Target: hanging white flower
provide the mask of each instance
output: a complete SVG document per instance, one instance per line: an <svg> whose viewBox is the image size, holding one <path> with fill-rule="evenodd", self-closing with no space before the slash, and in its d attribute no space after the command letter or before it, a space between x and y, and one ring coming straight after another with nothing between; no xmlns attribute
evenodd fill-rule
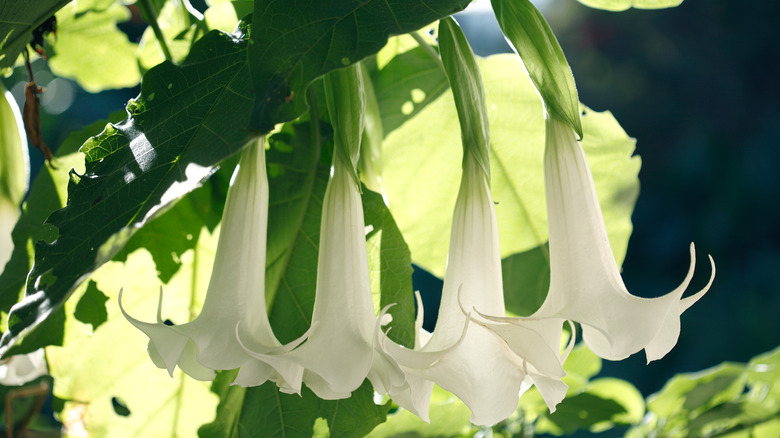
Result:
<svg viewBox="0 0 780 438"><path fill-rule="evenodd" d="M454 210L449 252L440 307L435 329L429 341L419 349L408 350L387 341L384 346L405 370L430 380L459 397L472 411L471 422L480 425L494 424L507 418L517 407L521 393L527 389L537 375L542 385L547 384L543 377L559 383L564 374L562 364L565 354L559 355L560 328L547 321L529 320L525 323L513 326L513 330L503 333L489 329L491 321L478 320L469 325L469 312L473 309L488 315L505 315L498 236L495 211L486 174L473 156L467 152L460 189ZM549 335L554 332L555 340Z"/></svg>
<svg viewBox="0 0 780 438"><path fill-rule="evenodd" d="M264 293L268 199L268 184L266 172L264 143L261 139L246 147L228 192L213 269L202 311L194 321L179 325L164 325L162 317L162 292L156 323L141 322L122 311L126 319L150 338L148 350L154 364L172 373L176 365L196 380L212 380L215 370L241 369L234 383L244 386L260 385L267 380L275 381L282 391L300 393L303 368L286 358L286 353L304 341L306 334L297 340L283 346L274 335L268 319ZM256 353L249 355L238 341L237 335Z"/></svg>
<svg viewBox="0 0 780 438"><path fill-rule="evenodd" d="M359 387L367 376L372 364L374 331L377 321L371 298L362 203L356 183L341 159L335 156L332 174L323 201L315 302L312 317L312 333L308 340L290 354L290 358L304 368L304 382L319 397L325 399L336 399L349 397L350 393Z"/></svg>
<svg viewBox="0 0 780 438"><path fill-rule="evenodd" d="M547 298L535 316L544 317L556 316L577 321L582 325L584 340L591 350L606 359L620 360L644 348L649 361L660 359L676 344L680 329L679 316L708 291L715 277L715 264L710 256L712 272L708 284L701 290L685 299L681 299L692 278L695 265L694 244L690 245L691 261L689 270L681 285L662 297L647 299L631 295L624 285L609 243L592 176L583 150L570 127L554 117L546 117L545 177L549 230L551 281Z"/></svg>
<svg viewBox="0 0 780 438"><path fill-rule="evenodd" d="M685 298L681 297L692 279L695 263L694 244L690 245L691 265L681 285L664 296L648 299L631 295L624 285L609 243L592 176L583 150L571 128L553 115L546 118L545 181L548 216L551 280L548 294L542 305L530 318L577 321L582 325L584 341L593 352L606 359L619 360L644 349L648 362L662 357L676 345L680 330L680 315L709 290L715 275L714 261L710 258L712 269L710 280L703 289ZM497 322L513 323L522 319L489 318Z"/></svg>

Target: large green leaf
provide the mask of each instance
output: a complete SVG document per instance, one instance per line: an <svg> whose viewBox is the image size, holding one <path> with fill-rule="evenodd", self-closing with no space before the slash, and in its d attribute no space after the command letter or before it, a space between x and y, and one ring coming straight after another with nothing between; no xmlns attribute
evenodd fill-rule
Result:
<svg viewBox="0 0 780 438"><path fill-rule="evenodd" d="M608 430L616 425L635 424L641 420L645 411L644 399L637 389L627 381L613 378L601 378L590 380L600 372L602 360L588 349L584 344L580 343L572 351L564 364L566 375L562 380L569 386L566 398L558 405L556 412L550 413L540 394L534 387L521 397L518 411L515 417L523 424L533 424L534 431L541 434L562 435L571 434L579 430L587 429L594 432Z"/></svg>
<svg viewBox="0 0 780 438"><path fill-rule="evenodd" d="M434 385L430 403L430 422L426 423L415 415L404 409L399 409L387 416L387 421L375 428L367 437L371 438L416 437L472 437L480 429L476 426L472 425L469 420L471 412L467 406L454 395Z"/></svg>
<svg viewBox="0 0 780 438"><path fill-rule="evenodd" d="M66 189L68 178L68 168L83 169L83 155L74 153L91 133L105 124L104 120L88 126L82 130L71 133L56 151L57 169L45 166L35 179L23 207L23 213L12 232L14 249L5 271L0 274L0 312L3 316L1 323L5 330L6 316L12 305L18 301L23 291L27 275L31 267L33 258L32 243L39 240L52 240L55 235L50 227L42 225L49 214L65 205L67 197ZM115 114L108 119L115 120L119 117Z"/></svg>
<svg viewBox="0 0 780 438"><path fill-rule="evenodd" d="M32 31L39 26L70 0L15 0L13 1L5 1L0 9L0 75L5 75L15 64L25 45L29 44L32 37Z"/></svg>
<svg viewBox="0 0 780 438"><path fill-rule="evenodd" d="M499 55L479 60L486 94L491 133L491 185L497 213L502 257L542 247L547 241L546 208L543 172L544 124L540 99L519 59L513 55ZM386 137L383 147L385 152L383 181L391 211L411 250L414 262L436 275L443 276L448 245L451 214L455 201L460 173L461 148L455 108L450 92L445 92ZM627 136L609 112L597 113L586 109L582 118L585 135L583 143L594 177L612 248L618 263L622 262L632 228L630 218L638 191L639 157L632 157L635 141ZM375 85L379 96L384 91L378 81Z"/></svg>
<svg viewBox="0 0 780 438"><path fill-rule="evenodd" d="M577 0L581 3L591 7L613 11L622 11L630 8L645 9L657 9L673 7L680 5L684 0Z"/></svg>
<svg viewBox="0 0 780 438"><path fill-rule="evenodd" d="M143 249L130 254L125 263L112 261L103 266L91 276L91 280L77 289L78 300L69 300L64 307L69 315L73 314L77 318L66 318L64 346L46 348L50 371L54 379L54 395L65 402L60 413L67 434L75 435L80 428L90 436L130 437L151 436L192 437L200 425L213 418L217 400L208 390L210 384L193 380L177 369L171 378L166 371L155 367L146 350L148 338L129 323L120 312L117 301L118 291L124 287L123 304L126 311L143 320L154 321L160 288L151 255ZM193 319L199 310L206 292L217 239L204 228L197 247L182 255L182 268L164 288L163 314L165 318L179 324ZM83 309L85 300L90 301L89 308ZM107 319L95 329L102 316Z"/></svg>
<svg viewBox="0 0 780 438"><path fill-rule="evenodd" d="M372 230L367 234L367 243L372 291L376 295L380 295L377 310L392 304L389 313L393 318L388 335L392 340L412 349L415 343L414 323L415 315L412 280L411 254L381 195L364 189L362 198L366 226Z"/></svg>
<svg viewBox="0 0 780 438"><path fill-rule="evenodd" d="M648 397L649 414L645 420L630 430L627 436L635 438L653 435L666 436L684 431L690 437L718 436L741 437L776 437L780 431L780 423L777 419L780 414L780 386L778 378L780 374L780 348L754 357L747 365L725 362L715 367L696 373L678 375L669 380L661 391Z"/></svg>
<svg viewBox="0 0 780 438"><path fill-rule="evenodd" d="M110 125L99 135L81 146L86 156L86 169L82 175L72 171L68 191L68 205L47 218L47 225L56 229L56 240L36 243L35 262L29 277L25 299L14 307L8 318L8 329L0 342L1 354L60 306L85 276L113 256L136 230L181 197L198 187L203 179L211 174L213 166L236 152L253 137L245 128L251 103L247 79L246 40L215 31L203 37L196 45L185 63L179 67L165 62L149 72L144 78L141 95L128 105L129 118L123 123Z"/></svg>
<svg viewBox="0 0 780 438"><path fill-rule="evenodd" d="M385 3L371 2L349 12L341 3L333 10L321 5L315 8L296 7L288 2L273 2L254 19L255 38L254 51L266 45L269 38L277 39L276 26L287 25L275 12L307 15L299 21L303 26L293 33L302 52L273 44L266 56L247 56L247 41L243 35L232 36L214 30L196 42L184 63L180 67L166 62L149 71L144 77L141 95L127 106L129 116L125 122L109 126L81 148L88 158L84 175L72 173L67 206L49 217L48 222L57 230L57 239L50 243L39 242L36 248L36 261L31 272L24 300L15 306L8 318L8 328L0 342L0 355L60 307L79 283L120 249L135 230L143 226L153 217L199 185L210 174L213 167L242 148L257 132L247 130L253 98L272 114L282 114L289 107L284 99L302 100L305 88L316 76L340 66L344 58L339 50L353 46L355 41L334 41L334 52L313 50L323 35L336 36L352 28L341 26L350 20L331 19L336 13L359 21L361 43L350 62L379 50L389 34L413 29L466 6L465 0L443 0L432 10L422 3L411 6L399 1L387 9ZM279 85L281 76L274 74L263 83L257 71L284 72L285 79L292 79L290 59L296 67L304 68L307 77L301 79L298 95L286 94L273 101L264 98L259 90L272 90ZM321 54L326 54L325 64L315 65ZM255 73L250 82L248 57ZM286 118L274 118L267 128ZM339 55L334 64L331 56ZM249 82L255 85L253 94Z"/></svg>
<svg viewBox="0 0 780 438"><path fill-rule="evenodd" d="M385 136L419 113L426 105L436 100L449 86L443 67L439 58L433 58L430 53L421 47L418 47L396 54L374 74L373 80L376 96L380 111ZM393 37L390 43L394 43L406 38L402 37ZM391 48L386 47L383 52Z"/></svg>
<svg viewBox="0 0 780 438"><path fill-rule="evenodd" d="M269 308L269 317L277 337L283 344L292 341L309 329L315 291L321 208L330 168L320 156L321 144L314 143L315 138L321 142L331 137L322 135L322 129L312 131L311 124L285 126L281 132L272 136L269 141L271 146L267 155L270 191L269 204L269 224L267 258L266 291Z"/></svg>
<svg viewBox="0 0 780 438"><path fill-rule="evenodd" d="M71 3L57 12L57 36L49 39L51 46L46 50L49 57L48 65L56 75L72 78L87 91L98 92L106 89L130 87L137 85L141 78L135 55L137 45L129 41L127 35L117 28L117 23L129 20L131 15L130 11L124 4L110 0L80 0Z"/></svg>
<svg viewBox="0 0 780 438"><path fill-rule="evenodd" d="M744 364L724 363L718 366L698 374L684 374L678 375L669 380L661 391L648 398L648 408L661 417L671 417L684 411L695 416L721 403L732 400L742 394L745 386L746 378Z"/></svg>
<svg viewBox="0 0 780 438"><path fill-rule="evenodd" d="M306 110L305 91L311 81L327 72L356 62L380 50L391 36L415 30L440 18L462 10L468 4L469 0L337 0L313 2L305 0L272 0L255 3L252 27L252 43L249 54L255 99L250 128L262 131L270 131L276 123L292 120Z"/></svg>
<svg viewBox="0 0 780 438"><path fill-rule="evenodd" d="M384 422L389 405L376 405L373 400L373 392L367 380L350 398L342 400L320 400L304 385L301 396L280 393L271 381L257 387L247 388L226 385L227 381L234 376L230 373L223 373L215 382L213 390L219 394L222 401L219 406L215 422L202 427L199 431L200 438L241 438L283 437L302 438L311 437L316 420L321 417L326 420L330 437L363 437L378 424Z"/></svg>

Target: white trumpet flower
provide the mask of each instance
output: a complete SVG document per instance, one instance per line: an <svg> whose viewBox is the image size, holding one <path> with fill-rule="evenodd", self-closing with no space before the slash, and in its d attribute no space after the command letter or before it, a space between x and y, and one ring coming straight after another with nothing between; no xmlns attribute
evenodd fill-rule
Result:
<svg viewBox="0 0 780 438"><path fill-rule="evenodd" d="M691 261L689 270L681 285L662 297L647 299L631 295L623 283L609 243L592 176L583 150L571 128L553 116L546 118L545 185L548 211L551 281L547 298L534 317L559 317L579 322L583 328L583 337L588 347L601 357L612 360L620 360L645 348L648 362L662 357L676 345L680 329L680 315L703 296L710 288L715 276L715 264L710 256L712 271L708 284L700 291L686 298L681 299L692 278L695 265L695 245L690 245Z"/></svg>
<svg viewBox="0 0 780 438"><path fill-rule="evenodd" d="M553 116L546 119L545 182L548 216L551 279L548 294L542 305L531 317L535 319L570 320L581 323L585 343L593 352L606 359L619 360L644 349L648 362L659 359L675 346L680 332L680 315L708 291L714 279L715 269L714 261L709 257L712 268L710 280L703 289L685 299L681 297L692 279L695 263L694 244L690 245L691 265L681 285L664 296L648 299L631 295L624 285L609 243L592 176L583 150L571 128ZM490 318L497 322L512 322L511 318Z"/></svg>
<svg viewBox="0 0 780 438"><path fill-rule="evenodd" d="M303 379L307 386L319 397L325 399L337 399L349 397L351 393L361 385L371 369L374 353L374 339L378 321L386 319L375 315L371 297L362 203L356 182L341 159L336 157L323 202L315 302L313 311L311 335L305 343L289 354L289 358L304 368ZM257 350L247 344L247 352L254 356Z"/></svg>
<svg viewBox="0 0 780 438"><path fill-rule="evenodd" d="M516 410L521 393L529 387L527 379L546 385L544 378L559 382L564 373L561 365L564 358L559 355L560 329L553 343L544 332L555 326L547 321L530 321L516 325L508 333L499 333L489 328L491 321L476 320L476 324L468 324L471 309L489 315L505 315L499 246L495 211L486 174L471 154L467 152L461 184L454 211L448 258L441 303L435 329L429 341L420 349L408 350L390 343L384 347L405 369L430 380L459 397L472 411L471 422L481 425L489 425L505 419Z"/></svg>
<svg viewBox="0 0 780 438"><path fill-rule="evenodd" d="M300 393L303 371L302 367L287 359L285 354L305 340L306 335L286 345L282 345L275 336L268 319L264 292L268 203L268 184L265 163L264 143L262 139L248 146L244 151L228 192L213 269L202 311L196 319L185 324L170 326L163 324L161 315L162 293L156 323L141 322L122 311L126 319L150 338L148 349L151 358L158 367L167 369L171 375L176 365L196 380L212 380L215 370L241 369L234 383L244 386L257 386L268 380L275 381L283 392ZM256 352L252 355L248 355L236 336Z"/></svg>

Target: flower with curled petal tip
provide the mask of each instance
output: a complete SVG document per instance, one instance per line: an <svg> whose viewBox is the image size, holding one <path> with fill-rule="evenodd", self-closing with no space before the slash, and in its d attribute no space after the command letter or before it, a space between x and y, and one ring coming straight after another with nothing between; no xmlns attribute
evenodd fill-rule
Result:
<svg viewBox="0 0 780 438"><path fill-rule="evenodd" d="M545 181L548 214L551 279L548 294L542 305L530 318L577 321L581 324L585 343L593 352L606 359L619 360L644 349L648 362L662 358L676 344L680 330L680 315L708 291L714 279L715 269L714 261L710 258L712 269L710 280L702 290L686 298L681 297L692 279L695 262L695 249L691 243L691 266L682 284L664 296L648 299L631 295L624 285L609 243L592 176L583 150L571 128L553 116L546 118ZM497 322L512 322L512 318L489 318Z"/></svg>
<svg viewBox="0 0 780 438"><path fill-rule="evenodd" d="M305 340L308 333L287 345L282 345L274 335L267 315L264 290L268 204L268 184L266 172L264 143L262 139L251 144L244 151L228 192L213 269L205 301L200 315L192 321L181 325L169 326L162 323L161 311L162 293L156 323L141 322L121 310L127 319L150 338L148 351L155 364L171 373L177 365L187 374L198 380L211 380L214 376L214 370L240 369L234 383L244 386L257 386L268 380L275 381L283 392L300 393L303 371L302 367L287 359L287 353ZM244 343L255 349L255 355L248 355L238 340L237 331Z"/></svg>
<svg viewBox="0 0 780 438"><path fill-rule="evenodd" d="M532 383L548 384L545 378L557 383L565 375L561 365L566 355L559 355L560 329L548 321L531 320L512 327L515 329L503 335L488 328L492 322L470 317L466 312L474 309L485 314L501 315L505 313L497 226L494 206L486 174L473 155L465 151L466 156L460 189L454 211L448 258L441 303L435 329L429 341L419 349L409 350L388 342L384 347L406 371L430 380L459 397L472 411L471 422L480 425L494 424L507 418L517 407L520 395ZM556 331L554 342L550 341L551 326ZM470 318L478 323L468 325Z"/></svg>

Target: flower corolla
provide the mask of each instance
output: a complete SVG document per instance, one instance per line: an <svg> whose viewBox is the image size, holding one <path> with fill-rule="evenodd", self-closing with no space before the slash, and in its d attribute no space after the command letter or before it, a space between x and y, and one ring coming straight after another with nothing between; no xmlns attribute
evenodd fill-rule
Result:
<svg viewBox="0 0 780 438"><path fill-rule="evenodd" d="M154 363L172 373L176 366L196 380L212 380L215 370L240 369L234 383L244 386L257 386L268 380L275 381L283 392L300 393L303 368L286 357L288 352L305 340L306 335L286 345L282 345L275 336L268 319L264 293L268 204L268 184L266 171L264 141L260 139L247 147L242 156L228 192L214 264L204 304L199 316L192 321L179 325L165 325L162 318L162 292L160 296L156 323L143 322L127 314L121 306L123 314L135 326L149 337L148 351ZM255 352L249 356L237 336Z"/></svg>
<svg viewBox="0 0 780 438"><path fill-rule="evenodd" d="M610 246L593 179L584 152L572 129L553 115L546 118L546 143L544 159L545 179L549 233L550 271L551 278L548 294L542 305L530 318L556 321L571 320L581 324L584 342L595 353L604 359L619 360L644 349L649 362L662 357L676 345L680 330L680 315L708 291L714 279L715 269L714 261L709 257L712 268L710 280L701 290L685 298L681 297L692 279L695 262L694 244L690 245L691 265L681 285L665 295L655 298L640 298L629 293L622 279ZM523 319L485 317L494 321L512 324Z"/></svg>
<svg viewBox="0 0 780 438"><path fill-rule="evenodd" d="M470 316L471 309L487 315L505 315L498 234L495 210L486 174L473 155L466 151L460 188L454 211L447 264L441 303L435 329L428 342L418 349L410 350L389 343L384 346L406 371L424 377L459 397L472 411L471 422L481 425L489 425L505 419L517 408L520 395L534 383L540 384L546 400L549 385L560 386L560 378L564 376L562 364L567 352L559 355L560 331L555 332L555 325L549 321L530 320L513 326L511 331L500 333L489 328L493 322Z"/></svg>

